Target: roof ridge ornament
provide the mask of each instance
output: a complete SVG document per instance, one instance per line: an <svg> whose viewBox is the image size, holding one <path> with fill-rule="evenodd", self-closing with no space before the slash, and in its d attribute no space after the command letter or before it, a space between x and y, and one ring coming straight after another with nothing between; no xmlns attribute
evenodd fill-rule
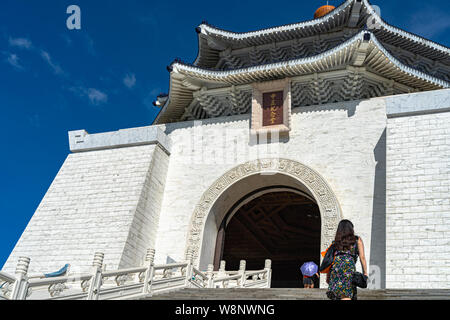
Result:
<svg viewBox="0 0 450 320"><path fill-rule="evenodd" d="M353 4L348 22L348 26L352 28L356 27L358 22L360 18L361 11L362 5L362 0L358 0Z"/></svg>
<svg viewBox="0 0 450 320"><path fill-rule="evenodd" d="M315 11L314 15L314 19L317 19L322 17L328 14L333 11L337 7L330 5L329 6L329 1L327 1L327 4L320 7Z"/></svg>

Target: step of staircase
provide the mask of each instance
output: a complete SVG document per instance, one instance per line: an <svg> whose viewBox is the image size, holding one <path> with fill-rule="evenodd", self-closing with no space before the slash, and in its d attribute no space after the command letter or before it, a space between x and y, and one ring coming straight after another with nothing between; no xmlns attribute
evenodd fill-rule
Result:
<svg viewBox="0 0 450 320"><path fill-rule="evenodd" d="M298 288L280 289L276 288L264 289L244 289L240 288L222 289L208 289L186 288L179 290L155 295L149 298L144 298L147 300L329 300L326 296L326 289L302 289ZM378 290L358 289L358 300L450 300L450 290L402 290L392 289Z"/></svg>

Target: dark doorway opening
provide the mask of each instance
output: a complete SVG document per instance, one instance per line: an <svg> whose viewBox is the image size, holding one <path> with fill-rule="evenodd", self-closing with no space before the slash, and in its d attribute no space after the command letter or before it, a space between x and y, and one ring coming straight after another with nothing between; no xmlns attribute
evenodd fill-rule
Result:
<svg viewBox="0 0 450 320"><path fill-rule="evenodd" d="M215 266L217 268L220 260L226 260L227 270L238 270L240 260L247 260L247 269L254 270L263 269L265 259L272 259L272 288L303 288L302 276L300 268L304 262L312 261L319 265L320 261L320 239L321 229L320 212L316 203L309 197L299 192L284 190L278 191L271 190L249 201L244 199L238 203L246 203L241 205L230 219L230 212L224 220L218 234L216 249ZM315 287L319 286L319 282L315 280Z"/></svg>

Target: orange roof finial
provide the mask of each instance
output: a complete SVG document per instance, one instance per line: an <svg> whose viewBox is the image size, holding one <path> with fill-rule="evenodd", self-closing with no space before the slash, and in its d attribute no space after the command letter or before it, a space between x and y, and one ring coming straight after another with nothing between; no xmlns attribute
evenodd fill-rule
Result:
<svg viewBox="0 0 450 320"><path fill-rule="evenodd" d="M316 11L314 14L314 19L320 18L320 17L324 16L329 13L335 9L335 7L331 5L329 5L329 1L327 1L327 5L322 6L316 10Z"/></svg>

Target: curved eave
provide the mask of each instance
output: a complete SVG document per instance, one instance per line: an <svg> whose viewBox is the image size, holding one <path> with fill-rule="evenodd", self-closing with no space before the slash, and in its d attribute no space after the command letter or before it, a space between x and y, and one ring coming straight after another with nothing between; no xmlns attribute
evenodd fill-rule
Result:
<svg viewBox="0 0 450 320"><path fill-rule="evenodd" d="M349 17L351 6L354 0L346 0L346 1L329 13L319 18L297 23L290 24L253 31L240 33L225 30L203 23L198 27L205 36L216 38L231 45L238 46L250 46L264 44L273 41L287 40L299 35L297 32L301 32L302 35L307 34L313 35L318 32L323 32L334 28L341 25Z"/></svg>
<svg viewBox="0 0 450 320"><path fill-rule="evenodd" d="M220 83L228 85L237 85L247 83L267 80L270 78L282 77L319 72L325 69L329 69L341 64L345 64L351 58L354 51L359 45L362 39L362 32L346 42L330 50L318 55L306 58L291 60L239 69L220 71L210 70L177 62L172 65L174 72L193 78L209 82ZM343 53L342 58L338 59L327 59L339 53Z"/></svg>
<svg viewBox="0 0 450 320"><path fill-rule="evenodd" d="M220 58L220 50L215 49L208 45L207 37L202 33L198 33L198 51L197 56L194 62L194 65L200 65L207 68L214 68L219 60Z"/></svg>
<svg viewBox="0 0 450 320"><path fill-rule="evenodd" d="M225 86L245 84L278 78L298 76L315 73L322 72L350 64L363 42L367 44L369 49L365 60L364 65L374 71L402 83L425 90L430 90L450 87L449 83L406 66L391 55L381 44L371 32L362 31L350 39L338 46L321 54L311 57L233 70L223 71L210 70L178 62L173 63L170 78L171 87L169 93L169 97L155 123L161 123L173 121L180 117L184 109L188 105L194 91L184 86L183 79L189 78L208 83L220 84ZM365 34L370 35L370 40L365 40Z"/></svg>
<svg viewBox="0 0 450 320"><path fill-rule="evenodd" d="M397 41L403 42L401 47L408 49L407 47L415 46L416 48L410 48L411 51L422 51L421 54L427 56L437 55L436 58L441 59L445 58L450 59L450 48L447 47L435 42L393 26L384 21L376 12L368 0L363 0L363 5L369 14L374 18L381 28L376 28L372 31L377 35L378 39L388 43L392 42L392 37L395 37ZM431 49L434 53L429 53L429 54L423 51ZM422 48L418 50L417 46Z"/></svg>
<svg viewBox="0 0 450 320"><path fill-rule="evenodd" d="M218 41L229 47L235 48L255 46L272 42L294 39L294 38L312 36L318 33L327 32L344 24L350 16L351 12L351 8L354 0L347 0L338 7L323 17L302 22L273 27L255 31L239 33L220 29L205 23L200 24L197 28L199 33L198 50L199 54L193 64L204 67L212 68L211 61L217 53L209 45L207 39L213 39ZM213 50L211 55L207 50Z"/></svg>
<svg viewBox="0 0 450 320"><path fill-rule="evenodd" d="M164 104L161 109L161 110L155 119L153 123L154 124L166 123L171 122L178 120L185 107L189 105L193 98L193 94L194 90L185 87L182 80L183 76L177 75L172 72L170 76L170 80L169 97Z"/></svg>
<svg viewBox="0 0 450 320"><path fill-rule="evenodd" d="M364 34L371 34L369 42L373 44L377 50L381 52L387 61L400 71L410 75L415 78L434 84L439 87L446 87L449 83L404 65L391 55L382 45L371 32L362 31L349 40L334 48L321 54L311 57L291 60L275 63L239 69L222 71L209 70L195 66L177 62L172 65L174 72L193 78L205 81L214 82L232 85L236 85L253 81L263 81L270 77L282 77L298 75L298 70L302 70L301 74L319 72L348 63L352 57L355 51L363 40Z"/></svg>
<svg viewBox="0 0 450 320"><path fill-rule="evenodd" d="M352 5L359 0L347 0L338 7L326 15L320 18L298 23L281 26L248 32L239 33L228 31L203 23L198 27L199 31L205 38L209 38L217 40L232 48L246 47L264 44L272 42L287 40L299 37L310 36L332 30L337 27L345 25L351 14ZM381 18L378 15L368 0L360 0L362 4L361 12L363 10L374 17L379 24L380 28L372 30L379 39L388 43L399 41L403 42L407 47L411 47L413 51L418 51L413 47L420 46L423 56L436 57L441 60L447 57L450 59L450 48L390 25ZM212 59L206 53L197 59L195 65L204 66L211 66L204 63L204 59ZM199 42L199 52L207 50L203 47L208 45L208 41ZM364 19L357 24L362 28L366 23L366 19ZM430 49L432 52L427 53ZM399 39L392 39L394 37Z"/></svg>

